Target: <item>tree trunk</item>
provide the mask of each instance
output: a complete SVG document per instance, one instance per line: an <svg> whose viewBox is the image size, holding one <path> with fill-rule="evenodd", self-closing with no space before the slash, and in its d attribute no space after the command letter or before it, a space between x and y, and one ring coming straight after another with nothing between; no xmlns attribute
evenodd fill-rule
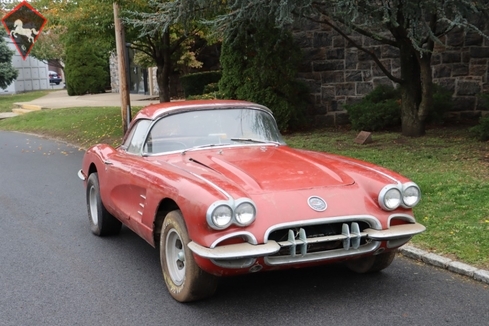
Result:
<svg viewBox="0 0 489 326"><path fill-rule="evenodd" d="M419 106L418 116L419 120L424 122L428 119L429 111L433 109L433 86L431 66L431 53L426 53L420 60L421 83L422 91L422 97L421 102Z"/></svg>
<svg viewBox="0 0 489 326"><path fill-rule="evenodd" d="M418 114L423 97L420 61L418 60L416 51L410 44L408 39L400 46L401 77L404 82L400 85L402 94L401 103L402 135L410 137L419 137L425 135L425 116L421 116Z"/></svg>
<svg viewBox="0 0 489 326"><path fill-rule="evenodd" d="M157 82L159 89L159 99L160 103L165 102L170 102L170 81L171 63L171 59L170 36L169 31L165 31L163 35L163 45L156 61L157 67Z"/></svg>

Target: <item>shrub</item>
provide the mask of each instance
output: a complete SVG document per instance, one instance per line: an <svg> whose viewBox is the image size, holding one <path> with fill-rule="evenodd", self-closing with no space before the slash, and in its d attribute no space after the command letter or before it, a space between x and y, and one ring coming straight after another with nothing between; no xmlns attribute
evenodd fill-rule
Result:
<svg viewBox="0 0 489 326"><path fill-rule="evenodd" d="M401 122L401 106L400 108L401 94L400 89L385 85L380 85L363 98L360 102L345 106L353 129L357 130L376 131L400 126ZM434 84L433 93L433 106L428 115L426 123L441 123L444 121L445 113L453 108L452 93L440 85Z"/></svg>
<svg viewBox="0 0 489 326"><path fill-rule="evenodd" d="M205 100L218 99L222 99L224 98L221 93L218 92L218 91L215 91L211 92L207 92L203 94L197 95L193 95L186 98L188 100Z"/></svg>
<svg viewBox="0 0 489 326"><path fill-rule="evenodd" d="M93 47L88 44L77 44L67 46L66 51L65 73L68 95L78 95L100 93L104 92L109 82L109 76L108 57L102 55L96 51Z"/></svg>
<svg viewBox="0 0 489 326"><path fill-rule="evenodd" d="M376 131L392 127L399 126L401 122L400 99L400 90L393 87L384 85L379 85L370 93L363 98L360 102L350 105L345 106L353 129L357 130Z"/></svg>
<svg viewBox="0 0 489 326"><path fill-rule="evenodd" d="M221 78L221 71L208 71L206 72L200 72L196 73L188 74L184 76L180 77L180 81L184 90L185 96L187 97L195 95L201 95L205 93L205 87L210 84L214 84L218 83Z"/></svg>
<svg viewBox="0 0 489 326"><path fill-rule="evenodd" d="M294 43L290 32L285 29L275 28L273 22L263 22L259 27L249 26L245 29L241 29L237 34L228 36L223 44L221 54L222 77L219 83L219 90L225 98L246 100L262 104L270 108L274 115L280 130L284 131L301 127L305 122L305 112L309 97L309 93L305 85L296 80L297 72L302 57L299 47Z"/></svg>
<svg viewBox="0 0 489 326"><path fill-rule="evenodd" d="M471 128L470 127L470 131L478 140L483 141L488 141L489 139L489 115L480 118L479 123L479 124Z"/></svg>

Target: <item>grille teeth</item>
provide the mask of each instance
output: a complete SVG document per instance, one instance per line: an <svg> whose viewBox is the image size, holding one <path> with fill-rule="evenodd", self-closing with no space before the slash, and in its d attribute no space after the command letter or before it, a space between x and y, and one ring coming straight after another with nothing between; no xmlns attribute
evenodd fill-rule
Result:
<svg viewBox="0 0 489 326"><path fill-rule="evenodd" d="M341 240L342 242L343 249L347 251L351 249L359 249L362 237L366 236L365 232L361 233L358 222L351 222L351 231L349 224L345 223L342 224L342 233L335 236L328 236L317 238L312 238L308 239L304 228L300 228L297 233L293 230L289 228L287 241L278 243L282 246L290 247L289 248L290 257L303 256L307 255L307 250L308 244L313 243L333 241Z"/></svg>
<svg viewBox="0 0 489 326"><path fill-rule="evenodd" d="M300 224L302 225L282 225L272 230L266 239L275 241L280 245L281 249L275 254L264 257L265 264L273 266L303 262L311 262L346 258L374 252L380 247L382 241L373 241L368 238L368 234L365 230L374 227L374 229L380 228L377 220L369 217L350 217L342 219L338 218L330 222L329 220L322 223Z"/></svg>
<svg viewBox="0 0 489 326"><path fill-rule="evenodd" d="M361 237L359 224L355 222L353 222L351 226L352 228L352 234L351 239L352 237L351 243L351 247L354 249L358 249L360 246Z"/></svg>
<svg viewBox="0 0 489 326"><path fill-rule="evenodd" d="M289 230L288 235L288 241L292 244L290 247L290 254L293 258L297 256L297 247L299 247L301 257L307 254L307 238L305 230L301 227L298 234L299 238L300 239L296 239L295 235L293 230Z"/></svg>
<svg viewBox="0 0 489 326"><path fill-rule="evenodd" d="M358 223L354 222L351 225L351 233L348 224L344 223L342 226L342 235L346 237L343 241L343 247L345 250L349 250L350 248L354 249L358 249L360 246L360 242L361 238L360 229Z"/></svg>
<svg viewBox="0 0 489 326"><path fill-rule="evenodd" d="M346 237L344 239L343 242L343 247L345 250L349 250L350 248L350 233L348 224L344 223L342 226L342 235Z"/></svg>

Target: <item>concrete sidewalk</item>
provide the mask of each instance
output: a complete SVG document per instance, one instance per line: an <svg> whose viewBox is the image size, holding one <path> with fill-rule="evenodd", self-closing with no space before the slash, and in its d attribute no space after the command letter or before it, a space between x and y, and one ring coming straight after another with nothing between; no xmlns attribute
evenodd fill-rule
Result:
<svg viewBox="0 0 489 326"><path fill-rule="evenodd" d="M29 102L23 102L15 103L15 106L24 113L28 112L29 110L52 109L79 107L101 107L112 106L121 107L121 97L119 93L110 93L94 94L78 96L68 96L66 89L58 91L51 92L47 95ZM143 107L152 104L160 103L158 97L141 94L130 94L131 107ZM5 113L0 113L0 119L12 117L19 114L12 112L7 112Z"/></svg>
<svg viewBox="0 0 489 326"><path fill-rule="evenodd" d="M66 89L52 92L45 96L29 102L23 102L18 104L24 104L37 105L44 109L53 109L75 107L84 107L121 106L121 97L119 93L106 93L77 96L68 96ZM147 105L159 103L158 97L140 94L130 94L131 106L147 106Z"/></svg>

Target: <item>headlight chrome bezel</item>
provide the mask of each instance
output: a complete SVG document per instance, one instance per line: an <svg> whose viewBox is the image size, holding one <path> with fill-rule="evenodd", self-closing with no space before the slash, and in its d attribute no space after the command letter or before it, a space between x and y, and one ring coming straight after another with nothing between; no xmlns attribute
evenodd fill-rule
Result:
<svg viewBox="0 0 489 326"><path fill-rule="evenodd" d="M255 220L257 211L256 206L251 199L245 198L241 198L237 200L221 201L217 201L210 205L207 211L206 216L207 223L212 229L217 230L223 230L229 227L234 224L241 227L245 227L251 225ZM231 216L230 221L224 224L220 225L215 223L214 214L220 207L228 207L231 212ZM246 205L250 205L249 208L251 208L253 216L246 221L242 222L237 217L237 210L246 206Z"/></svg>
<svg viewBox="0 0 489 326"><path fill-rule="evenodd" d="M392 211L400 207L407 208L409 209L415 207L419 202L421 198L421 192L419 187L413 182L409 182L402 184L396 184L386 185L380 192L378 196L378 202L382 209L388 211ZM388 195L396 192L400 193L399 194L399 203L394 205L388 205L387 203ZM408 202L406 199L406 194L409 189L415 189L417 192L417 196L416 200L412 202Z"/></svg>

